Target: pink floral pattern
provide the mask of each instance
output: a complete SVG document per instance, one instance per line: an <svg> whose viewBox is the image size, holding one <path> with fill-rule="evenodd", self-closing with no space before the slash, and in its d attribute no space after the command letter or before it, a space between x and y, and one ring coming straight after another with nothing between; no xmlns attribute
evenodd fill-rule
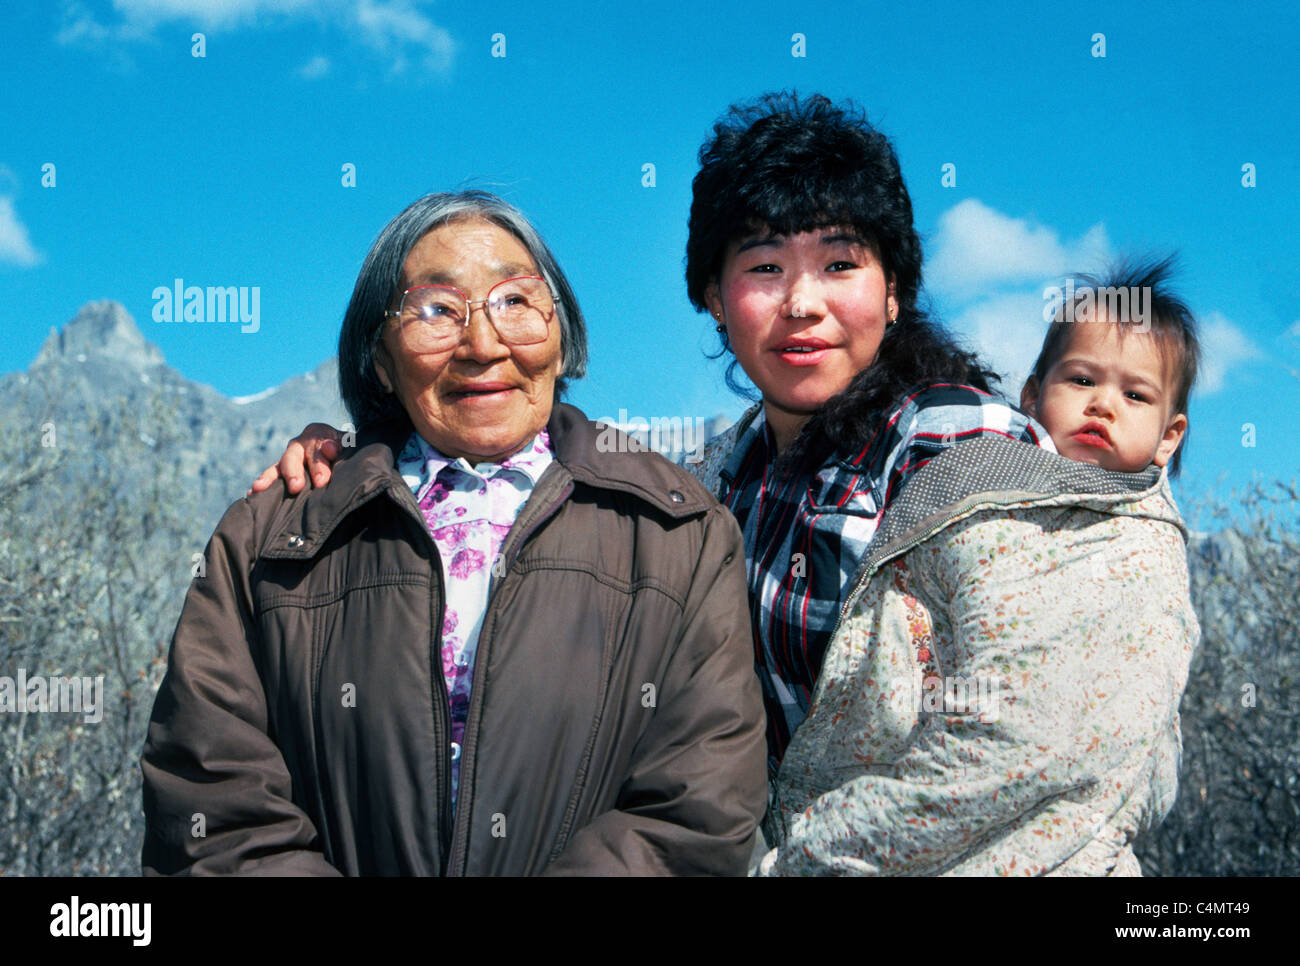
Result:
<svg viewBox="0 0 1300 966"><path fill-rule="evenodd" d="M452 756L452 799L454 803L458 786L460 750L468 716L475 651L492 584L494 565L512 525L539 478L554 458L548 436L544 429L525 448L500 463L471 464L463 458L451 460L414 433L398 459L398 470L415 494L427 528L438 549L443 566L445 598L441 652L443 671L450 701Z"/></svg>

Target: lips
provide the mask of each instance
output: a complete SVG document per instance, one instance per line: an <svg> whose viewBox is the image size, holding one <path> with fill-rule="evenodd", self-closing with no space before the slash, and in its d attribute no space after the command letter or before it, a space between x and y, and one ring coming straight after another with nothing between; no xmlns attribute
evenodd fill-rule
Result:
<svg viewBox="0 0 1300 966"><path fill-rule="evenodd" d="M830 344L823 340L815 338L791 338L784 340L775 347L774 351L781 353L790 352L808 352L830 348Z"/></svg>
<svg viewBox="0 0 1300 966"><path fill-rule="evenodd" d="M817 338L787 338L772 349L779 359L791 366L813 366L823 360L833 346L825 341Z"/></svg>
<svg viewBox="0 0 1300 966"><path fill-rule="evenodd" d="M464 399L488 398L502 394L517 388L511 384L502 382L484 382L461 385L447 394L453 398Z"/></svg>
<svg viewBox="0 0 1300 966"><path fill-rule="evenodd" d="M1096 421L1090 421L1070 436L1071 439L1082 445L1107 449L1113 448L1108 429L1104 424Z"/></svg>

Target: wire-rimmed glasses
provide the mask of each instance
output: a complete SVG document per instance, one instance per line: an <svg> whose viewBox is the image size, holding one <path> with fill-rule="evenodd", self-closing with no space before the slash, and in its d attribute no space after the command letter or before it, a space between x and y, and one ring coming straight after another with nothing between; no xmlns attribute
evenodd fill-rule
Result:
<svg viewBox="0 0 1300 966"><path fill-rule="evenodd" d="M404 291L397 311L385 311L385 316L397 318L403 339L415 351L437 351L452 347L459 341L474 306L483 304L489 320L502 342L511 345L529 345L545 342L549 333L549 323L554 314L556 296L543 278L536 276L519 276L506 279L495 284L484 299L470 299L458 287L443 285L420 285Z"/></svg>

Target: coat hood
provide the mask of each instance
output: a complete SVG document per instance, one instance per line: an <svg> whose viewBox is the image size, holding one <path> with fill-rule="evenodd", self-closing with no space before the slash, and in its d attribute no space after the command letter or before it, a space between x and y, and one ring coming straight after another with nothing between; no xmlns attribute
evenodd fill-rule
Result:
<svg viewBox="0 0 1300 966"><path fill-rule="evenodd" d="M1139 473L1112 472L1016 441L987 437L960 443L934 457L912 477L885 514L864 559L864 573L959 520L981 510L1033 507L1081 507L1101 513L1142 517L1175 525L1186 542L1189 533L1172 497L1165 469L1152 466Z"/></svg>

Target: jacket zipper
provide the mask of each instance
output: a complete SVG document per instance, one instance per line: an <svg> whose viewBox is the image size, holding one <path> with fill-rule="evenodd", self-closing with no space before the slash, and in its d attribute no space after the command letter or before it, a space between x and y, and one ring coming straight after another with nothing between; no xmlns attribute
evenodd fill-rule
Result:
<svg viewBox="0 0 1300 966"><path fill-rule="evenodd" d="M480 667L484 654L489 651L490 640L480 637L475 650L470 702L461 754L461 789L464 789L466 775L472 775L472 767L476 751L479 717L482 694ZM465 841L468 831L470 808L463 796L454 816L454 827L446 875L463 876L468 859ZM501 568L503 575L501 583L533 534L559 511L574 490L574 482L570 479L554 502L533 522L518 540L509 559ZM494 613L500 584L493 582L482 625L484 629L494 626L489 619Z"/></svg>
<svg viewBox="0 0 1300 966"><path fill-rule="evenodd" d="M449 699L442 670L441 649L442 627L446 601L440 554L417 507L411 509L415 499L404 485L401 492L410 498L405 500L394 486L389 488L389 495L408 516L414 521L432 553L432 572L431 587L435 588L440 613L434 615L431 637L430 664L435 729L434 738L442 748L443 764L437 775L439 804L438 828L439 832L438 855L441 875L447 875L449 870L448 860L451 843L451 798L450 789L451 755L449 738L451 729Z"/></svg>

